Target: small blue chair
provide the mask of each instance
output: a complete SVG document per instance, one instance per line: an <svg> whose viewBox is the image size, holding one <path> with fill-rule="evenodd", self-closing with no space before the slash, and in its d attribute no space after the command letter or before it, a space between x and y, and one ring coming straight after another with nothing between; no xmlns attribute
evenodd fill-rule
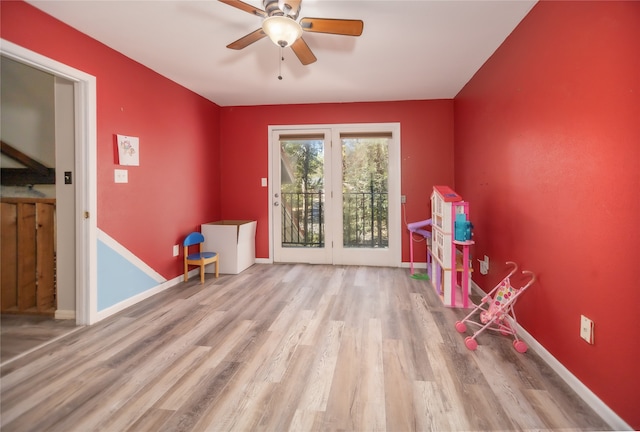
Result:
<svg viewBox="0 0 640 432"><path fill-rule="evenodd" d="M184 281L188 282L188 269L189 265L196 265L200 267L200 276L201 284L204 284L205 272L205 266L212 263L215 263L215 277L218 278L219 272L218 254L215 252L209 252L203 251L204 236L198 232L192 232L183 240L184 252ZM198 252L189 254L189 247L199 245Z"/></svg>

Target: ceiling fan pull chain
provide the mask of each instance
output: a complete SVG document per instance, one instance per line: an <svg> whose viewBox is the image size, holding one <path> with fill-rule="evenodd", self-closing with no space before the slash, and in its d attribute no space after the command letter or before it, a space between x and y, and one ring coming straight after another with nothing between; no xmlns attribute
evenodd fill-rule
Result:
<svg viewBox="0 0 640 432"><path fill-rule="evenodd" d="M282 80L282 76L281 71L282 63L284 60L284 58L282 54L282 47L280 47L279 50L279 72L278 79L281 80Z"/></svg>

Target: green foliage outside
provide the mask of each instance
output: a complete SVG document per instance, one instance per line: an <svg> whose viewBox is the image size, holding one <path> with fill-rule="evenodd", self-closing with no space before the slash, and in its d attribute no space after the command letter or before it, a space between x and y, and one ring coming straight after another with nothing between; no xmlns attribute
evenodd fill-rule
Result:
<svg viewBox="0 0 640 432"><path fill-rule="evenodd" d="M342 140L343 202L343 246L348 247L386 247L388 243L388 152L387 138L349 138Z"/></svg>
<svg viewBox="0 0 640 432"><path fill-rule="evenodd" d="M386 247L388 243L388 149L386 138L344 138L342 142L343 237L345 247ZM288 173L282 176L281 190L283 201L283 245L299 246L324 246L324 144L322 140L291 140L281 142L281 147Z"/></svg>

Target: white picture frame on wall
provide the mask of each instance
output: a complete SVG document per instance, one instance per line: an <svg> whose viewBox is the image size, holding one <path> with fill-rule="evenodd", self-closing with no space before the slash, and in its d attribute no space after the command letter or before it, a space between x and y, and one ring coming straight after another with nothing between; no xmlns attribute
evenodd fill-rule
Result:
<svg viewBox="0 0 640 432"><path fill-rule="evenodd" d="M139 166L139 138L130 136L122 135L117 135L117 140L119 163L120 165L135 166Z"/></svg>

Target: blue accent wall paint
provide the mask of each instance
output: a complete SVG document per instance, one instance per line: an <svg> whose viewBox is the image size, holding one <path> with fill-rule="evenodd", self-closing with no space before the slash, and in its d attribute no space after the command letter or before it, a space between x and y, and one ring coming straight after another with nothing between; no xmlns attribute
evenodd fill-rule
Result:
<svg viewBox="0 0 640 432"><path fill-rule="evenodd" d="M158 286L158 282L149 276L110 247L98 239L97 246L97 309L100 311L115 305L136 295Z"/></svg>

